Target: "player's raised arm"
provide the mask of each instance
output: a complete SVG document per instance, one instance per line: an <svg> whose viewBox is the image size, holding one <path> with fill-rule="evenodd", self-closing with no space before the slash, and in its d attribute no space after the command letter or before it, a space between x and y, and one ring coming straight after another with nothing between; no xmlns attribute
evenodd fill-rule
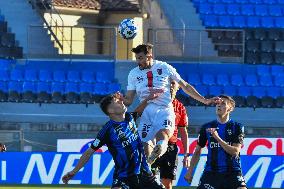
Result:
<svg viewBox="0 0 284 189"><path fill-rule="evenodd" d="M215 104L213 103L217 103L221 100L220 99L219 97L215 97L208 99L207 99L200 94L198 92L194 87L182 79L178 82L183 91L193 98L201 102L206 105Z"/></svg>
<svg viewBox="0 0 284 189"><path fill-rule="evenodd" d="M90 148L84 152L80 158L79 162L78 163L73 170L69 172L62 177L62 180L64 184L68 184L68 181L73 178L78 171L88 162L90 158L93 154L96 151L91 148Z"/></svg>

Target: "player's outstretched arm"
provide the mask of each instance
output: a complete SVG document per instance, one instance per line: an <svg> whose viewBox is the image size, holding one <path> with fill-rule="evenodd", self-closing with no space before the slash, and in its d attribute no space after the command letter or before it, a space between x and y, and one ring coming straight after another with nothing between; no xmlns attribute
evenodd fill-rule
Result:
<svg viewBox="0 0 284 189"><path fill-rule="evenodd" d="M197 164L198 164L200 157L202 148L198 145L197 145L191 159L189 168L188 169L184 177L185 180L189 183L191 183L193 178L193 171Z"/></svg>
<svg viewBox="0 0 284 189"><path fill-rule="evenodd" d="M198 92L194 87L182 79L178 82L178 83L185 93L186 93L190 96L198 101L202 102L203 104L208 105L216 103L218 103L222 100L218 97L214 97L209 99L207 99L200 94Z"/></svg>
<svg viewBox="0 0 284 189"><path fill-rule="evenodd" d="M91 148L88 148L90 149L86 149L88 150L84 152L80 158L79 162L78 163L73 170L69 172L62 177L62 180L64 184L68 184L68 181L73 178L78 171L86 164L92 155L95 151Z"/></svg>

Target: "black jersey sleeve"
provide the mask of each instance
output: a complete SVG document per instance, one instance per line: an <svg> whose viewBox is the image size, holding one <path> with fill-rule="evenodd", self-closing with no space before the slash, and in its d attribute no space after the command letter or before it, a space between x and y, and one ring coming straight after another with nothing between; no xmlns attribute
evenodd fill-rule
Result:
<svg viewBox="0 0 284 189"><path fill-rule="evenodd" d="M236 143L243 144L244 138L244 134L245 136L244 131L244 126L242 124L236 123L235 125L236 129L235 127L235 131L233 139L233 141L231 142Z"/></svg>
<svg viewBox="0 0 284 189"><path fill-rule="evenodd" d="M201 147L203 148L203 146L204 148L207 142L206 129L206 125L203 125L200 130L199 132L197 144Z"/></svg>

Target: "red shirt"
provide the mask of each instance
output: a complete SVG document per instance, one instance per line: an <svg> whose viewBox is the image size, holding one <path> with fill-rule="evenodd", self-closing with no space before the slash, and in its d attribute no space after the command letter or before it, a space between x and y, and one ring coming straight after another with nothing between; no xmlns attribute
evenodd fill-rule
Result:
<svg viewBox="0 0 284 189"><path fill-rule="evenodd" d="M175 114L175 128L173 136L169 139L170 144L171 143L175 143L177 142L178 128L179 127L187 127L188 125L188 119L186 109L183 104L176 99L174 99L172 103L173 103L174 110Z"/></svg>

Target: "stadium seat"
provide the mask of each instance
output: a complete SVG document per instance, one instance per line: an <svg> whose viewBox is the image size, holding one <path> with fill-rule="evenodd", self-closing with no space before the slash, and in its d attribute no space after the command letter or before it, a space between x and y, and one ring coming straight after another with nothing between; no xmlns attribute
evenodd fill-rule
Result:
<svg viewBox="0 0 284 189"><path fill-rule="evenodd" d="M284 4L284 0L277 0L277 4L278 3L283 5Z"/></svg>
<svg viewBox="0 0 284 189"><path fill-rule="evenodd" d="M264 4L271 4L269 5L277 4L276 0L262 0Z"/></svg>
<svg viewBox="0 0 284 189"><path fill-rule="evenodd" d="M25 70L24 77L25 81L37 81L38 79L37 75L37 71L32 69L27 69L29 70Z"/></svg>
<svg viewBox="0 0 284 189"><path fill-rule="evenodd" d="M258 54L259 53L250 52L246 52L245 59L246 63L251 64L256 64L260 62L260 58Z"/></svg>
<svg viewBox="0 0 284 189"><path fill-rule="evenodd" d="M221 86L210 86L208 87L209 95L210 97L222 95L220 94L223 94L223 91Z"/></svg>
<svg viewBox="0 0 284 189"><path fill-rule="evenodd" d="M270 16L282 16L283 15L282 12L281 7L278 5L271 5L269 6L268 7L268 12Z"/></svg>
<svg viewBox="0 0 284 189"><path fill-rule="evenodd" d="M23 86L22 82L16 81L9 81L8 84L8 101L13 102L19 102L21 99L21 95Z"/></svg>
<svg viewBox="0 0 284 189"><path fill-rule="evenodd" d="M196 85L195 88L201 95L207 97L205 96L209 96L208 94L208 90L207 86L203 85ZM203 106L203 104L196 100L192 98L189 98L189 104L192 106Z"/></svg>
<svg viewBox="0 0 284 189"><path fill-rule="evenodd" d="M281 95L280 93L280 89L278 88L272 87L268 87L270 88L266 88L266 91L267 95L262 97L261 100L261 107L268 108L270 108L275 107L275 103L276 99L277 98Z"/></svg>
<svg viewBox="0 0 284 189"><path fill-rule="evenodd" d="M64 91L65 91L64 87L64 83L58 82L52 82L51 88L52 98L52 102L55 103L63 103L64 101Z"/></svg>
<svg viewBox="0 0 284 189"><path fill-rule="evenodd" d="M275 99L276 99L276 98L281 96L281 91L279 87L270 87L266 88L266 90L267 96L271 97Z"/></svg>
<svg viewBox="0 0 284 189"><path fill-rule="evenodd" d="M22 70L18 69L13 69L12 71L11 69L10 75L10 79L13 81L23 81L23 75Z"/></svg>
<svg viewBox="0 0 284 189"><path fill-rule="evenodd" d="M214 4L213 7L213 13L216 15L227 15L226 6L225 8L224 4Z"/></svg>
<svg viewBox="0 0 284 189"><path fill-rule="evenodd" d="M251 96L251 87L245 86L240 86L238 89L238 96L246 97Z"/></svg>
<svg viewBox="0 0 284 189"><path fill-rule="evenodd" d="M108 83L112 82L112 81L108 72L97 72L96 75L96 81L102 83Z"/></svg>
<svg viewBox="0 0 284 189"><path fill-rule="evenodd" d="M242 75L238 74L235 74L231 76L231 84L234 86L240 86L244 85L244 81Z"/></svg>
<svg viewBox="0 0 284 189"><path fill-rule="evenodd" d="M224 86L223 89L224 94L231 96L237 96L237 87L235 86Z"/></svg>
<svg viewBox="0 0 284 189"><path fill-rule="evenodd" d="M256 5L255 8L255 15L260 16L267 16L268 14L267 6L265 5Z"/></svg>
<svg viewBox="0 0 284 189"><path fill-rule="evenodd" d="M269 40L267 41L261 41L261 51L264 52L268 52L269 53L274 51L274 42L273 42Z"/></svg>
<svg viewBox="0 0 284 189"><path fill-rule="evenodd" d="M95 83L95 76L93 72L91 71L83 71L82 74L82 81L88 83Z"/></svg>
<svg viewBox="0 0 284 189"><path fill-rule="evenodd" d="M262 17L260 21L261 25L261 27L266 28L274 28L275 27L274 22L274 18L272 17Z"/></svg>
<svg viewBox="0 0 284 189"><path fill-rule="evenodd" d="M8 70L0 70L0 81L9 81L10 79Z"/></svg>
<svg viewBox="0 0 284 189"><path fill-rule="evenodd" d="M92 93L93 91L93 84L89 83L80 83L80 103L87 104L93 103Z"/></svg>
<svg viewBox="0 0 284 189"><path fill-rule="evenodd" d="M239 31L225 31L225 38L232 40L236 40L240 42L241 42L242 39L241 34Z"/></svg>
<svg viewBox="0 0 284 189"><path fill-rule="evenodd" d="M214 43L215 42L219 42L220 40L225 38L224 33L223 31L208 31L211 32L210 35Z"/></svg>
<svg viewBox="0 0 284 189"><path fill-rule="evenodd" d="M37 101L40 103L46 103L50 102L51 96L51 88L49 83L47 82L38 82L37 85Z"/></svg>
<svg viewBox="0 0 284 189"><path fill-rule="evenodd" d="M254 10L254 6L252 5L247 4L245 5L241 5L241 14L247 16L251 16L255 15Z"/></svg>
<svg viewBox="0 0 284 189"><path fill-rule="evenodd" d="M256 70L257 75L260 76L265 76L270 75L270 66L264 65L257 65Z"/></svg>
<svg viewBox="0 0 284 189"><path fill-rule="evenodd" d="M107 84L103 83L95 83L93 89L93 94L95 99L94 99L96 103L99 103L103 96L107 95L108 91L107 86Z"/></svg>
<svg viewBox="0 0 284 189"><path fill-rule="evenodd" d="M228 75L224 74L221 74L217 75L217 85L225 86L229 85L229 79Z"/></svg>
<svg viewBox="0 0 284 189"><path fill-rule="evenodd" d="M23 87L22 98L23 102L27 102L31 103L35 101L36 99L36 87L34 82L26 81L24 82L23 83Z"/></svg>
<svg viewBox="0 0 284 189"><path fill-rule="evenodd" d="M230 16L219 16L219 20L218 18L219 22L219 26L222 27L227 28L232 27L232 23L231 18Z"/></svg>
<svg viewBox="0 0 284 189"><path fill-rule="evenodd" d="M7 101L7 91L8 93L7 83L4 81L0 81L0 102L4 102Z"/></svg>
<svg viewBox="0 0 284 189"><path fill-rule="evenodd" d="M269 30L268 35L268 39L271 40L275 40L275 41L280 39L281 37L281 32L278 30L272 29L274 30Z"/></svg>
<svg viewBox="0 0 284 189"><path fill-rule="evenodd" d="M275 104L276 107L279 108L284 108L284 96L281 96L277 98Z"/></svg>
<svg viewBox="0 0 284 189"><path fill-rule="evenodd" d="M255 4L262 4L263 3L262 0L247 0L250 2L248 3Z"/></svg>
<svg viewBox="0 0 284 189"><path fill-rule="evenodd" d="M274 77L274 85L278 87L284 87L284 75L278 75Z"/></svg>
<svg viewBox="0 0 284 189"><path fill-rule="evenodd" d="M217 16L213 15L204 15L203 20L205 26L210 27L217 27L219 26L218 21L218 20Z"/></svg>
<svg viewBox="0 0 284 189"><path fill-rule="evenodd" d="M284 65L284 53L275 53L275 63L278 64Z"/></svg>
<svg viewBox="0 0 284 189"><path fill-rule="evenodd" d="M257 76L253 74L248 74L250 75L246 75L245 78L245 82L247 86L258 86L258 80Z"/></svg>
<svg viewBox="0 0 284 189"><path fill-rule="evenodd" d="M274 61L273 54L271 53L264 52L260 54L260 62L263 64L270 64L274 63Z"/></svg>
<svg viewBox="0 0 284 189"><path fill-rule="evenodd" d="M246 44L246 50L250 52L255 52L259 51L260 42L255 40L249 40L251 41L247 41Z"/></svg>
<svg viewBox="0 0 284 189"><path fill-rule="evenodd" d="M234 15L235 16L240 15L240 9L239 5L235 4L228 4L227 9L227 13L230 15Z"/></svg>
<svg viewBox="0 0 284 189"><path fill-rule="evenodd" d="M109 85L108 83L107 89L108 87L108 92L106 93L111 94L117 92L121 90L120 84L118 83L110 83Z"/></svg>
<svg viewBox="0 0 284 189"><path fill-rule="evenodd" d="M242 96L233 96L233 98L235 101L235 106L238 107L245 107L246 105L246 98Z"/></svg>
<svg viewBox="0 0 284 189"><path fill-rule="evenodd" d="M192 85L201 85L201 80L199 74L189 74L188 77L188 83Z"/></svg>
<svg viewBox="0 0 284 189"><path fill-rule="evenodd" d="M210 74L203 74L202 77L202 83L205 85L210 85L208 86L212 85L215 85L216 83L215 84L215 79L214 75Z"/></svg>
<svg viewBox="0 0 284 189"><path fill-rule="evenodd" d="M73 82L67 82L65 88L65 99L67 103L72 103L74 104L79 102L79 95L78 84Z"/></svg>
<svg viewBox="0 0 284 189"><path fill-rule="evenodd" d="M259 76L259 82L261 86L264 86L269 87L273 86L273 84L272 79L270 75L263 75Z"/></svg>
<svg viewBox="0 0 284 189"><path fill-rule="evenodd" d="M212 10L212 9L211 5L206 3L203 3L199 5L199 13L202 14L209 15L213 13Z"/></svg>
<svg viewBox="0 0 284 189"><path fill-rule="evenodd" d="M277 52L284 53L284 41L276 41L275 44L275 51Z"/></svg>
<svg viewBox="0 0 284 189"><path fill-rule="evenodd" d="M235 0L236 3L241 4L248 4L249 2L249 0Z"/></svg>
<svg viewBox="0 0 284 189"><path fill-rule="evenodd" d="M251 17L247 17L247 26L251 28L256 28L260 27L260 18L256 16L249 16Z"/></svg>
<svg viewBox="0 0 284 189"><path fill-rule="evenodd" d="M58 82L65 82L66 80L65 71L61 70L55 70L53 73L53 81Z"/></svg>
<svg viewBox="0 0 284 189"><path fill-rule="evenodd" d="M248 40L253 40L254 38L254 32L251 30L245 30L245 39Z"/></svg>
<svg viewBox="0 0 284 189"><path fill-rule="evenodd" d="M3 33L0 35L1 41L1 45L5 47L14 47L15 45L15 34L11 33Z"/></svg>
<svg viewBox="0 0 284 189"><path fill-rule="evenodd" d="M232 23L233 27L239 28L243 28L247 27L246 20L247 19L243 16L234 16L232 19Z"/></svg>
<svg viewBox="0 0 284 189"><path fill-rule="evenodd" d="M267 35L266 30L261 29L257 29L253 31L254 37L254 39L261 40L263 40L267 38Z"/></svg>
<svg viewBox="0 0 284 189"><path fill-rule="evenodd" d="M252 87L252 96L254 96L260 99L261 98L267 95L266 92L266 91L265 87Z"/></svg>
<svg viewBox="0 0 284 189"><path fill-rule="evenodd" d="M76 83L80 81L81 80L80 77L80 73L77 71L71 70L73 71L68 71L67 76L67 80L70 82L75 82Z"/></svg>
<svg viewBox="0 0 284 189"><path fill-rule="evenodd" d="M223 3L229 4L233 4L234 2L234 0L222 0Z"/></svg>
<svg viewBox="0 0 284 189"><path fill-rule="evenodd" d="M52 81L52 72L48 70L40 70L39 73L39 81L48 82Z"/></svg>
<svg viewBox="0 0 284 189"><path fill-rule="evenodd" d="M274 76L278 76L284 74L284 70L283 66L276 65L272 65L271 68L271 75Z"/></svg>
<svg viewBox="0 0 284 189"><path fill-rule="evenodd" d="M276 17L275 20L275 27L282 28L284 28L284 17Z"/></svg>

